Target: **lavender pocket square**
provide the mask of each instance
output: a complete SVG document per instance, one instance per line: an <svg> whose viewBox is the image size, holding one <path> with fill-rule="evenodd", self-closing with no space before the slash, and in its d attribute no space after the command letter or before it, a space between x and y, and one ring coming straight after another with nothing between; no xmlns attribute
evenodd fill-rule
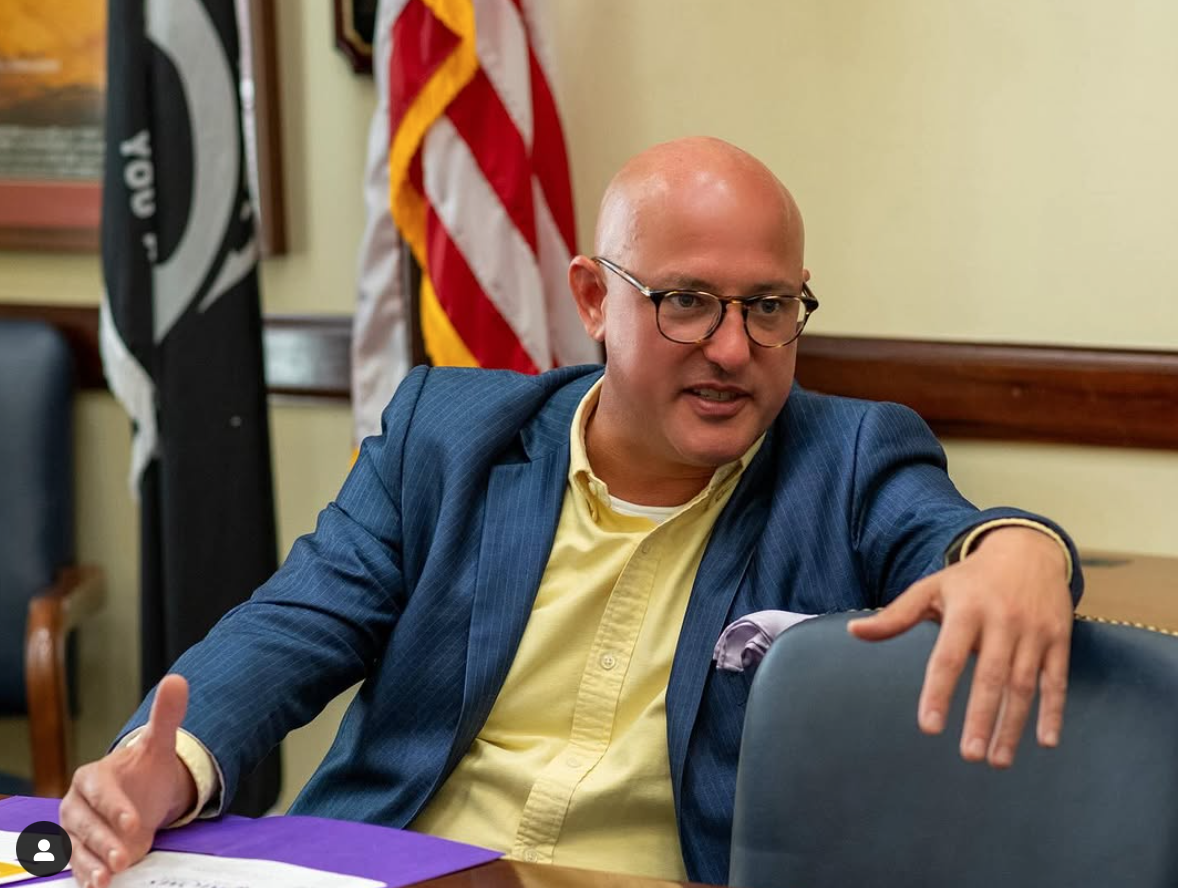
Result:
<svg viewBox="0 0 1178 888"><path fill-rule="evenodd" d="M733 622L723 630L715 646L713 657L717 670L743 672L757 666L776 637L789 628L814 616L779 610L766 610L746 615Z"/></svg>

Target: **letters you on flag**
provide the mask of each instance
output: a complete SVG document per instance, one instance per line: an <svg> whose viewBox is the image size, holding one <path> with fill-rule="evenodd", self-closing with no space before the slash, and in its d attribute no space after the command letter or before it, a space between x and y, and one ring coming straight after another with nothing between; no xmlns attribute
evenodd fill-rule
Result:
<svg viewBox="0 0 1178 888"><path fill-rule="evenodd" d="M276 544L257 275L258 251L244 160L239 92L239 49L234 0L109 0L108 84L102 248L106 292L100 314L100 345L109 386L133 419L132 482L141 502L141 631L143 684L149 689L185 649L203 637L224 613L241 602L276 569ZM240 789L233 810L260 815L277 799L281 768L275 751Z"/></svg>
<svg viewBox="0 0 1178 888"><path fill-rule="evenodd" d="M369 141L369 223L362 252L353 359L353 387L357 440L379 431L379 414L408 365L407 293L398 244L403 239L421 271L418 310L426 352L434 364L506 368L534 374L561 365L600 361L600 349L584 332L567 286L567 268L575 249L575 227L568 164L540 22L543 4L532 0L380 0L373 57L379 100Z"/></svg>

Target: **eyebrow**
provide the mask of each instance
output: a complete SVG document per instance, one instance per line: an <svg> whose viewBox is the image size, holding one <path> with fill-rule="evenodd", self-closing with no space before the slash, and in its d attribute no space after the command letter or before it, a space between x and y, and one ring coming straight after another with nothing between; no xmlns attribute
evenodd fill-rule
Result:
<svg viewBox="0 0 1178 888"><path fill-rule="evenodd" d="M676 289L697 290L720 296L722 290L709 281L693 277L673 276L670 284L660 289ZM779 281L759 282L749 289L749 295L774 294L790 294L792 289L789 284Z"/></svg>

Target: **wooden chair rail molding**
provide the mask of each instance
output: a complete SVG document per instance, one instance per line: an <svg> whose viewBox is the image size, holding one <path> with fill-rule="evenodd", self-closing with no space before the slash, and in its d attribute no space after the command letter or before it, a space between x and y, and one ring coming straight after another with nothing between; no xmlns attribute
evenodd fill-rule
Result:
<svg viewBox="0 0 1178 888"><path fill-rule="evenodd" d="M800 340L798 379L809 388L834 394L904 403L919 412L940 436L1100 445L1178 450L1178 352L942 342L807 335ZM265 319L266 371L270 394L288 397L336 400L349 399L351 318L343 315L270 316ZM95 307L0 303L0 317L40 318L62 329L74 351L81 388L105 388L97 344L98 311Z"/></svg>

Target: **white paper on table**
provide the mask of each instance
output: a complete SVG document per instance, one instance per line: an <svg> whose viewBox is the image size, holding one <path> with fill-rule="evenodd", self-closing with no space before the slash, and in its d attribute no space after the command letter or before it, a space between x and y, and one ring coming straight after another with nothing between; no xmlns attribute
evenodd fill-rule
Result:
<svg viewBox="0 0 1178 888"><path fill-rule="evenodd" d="M30 879L37 878L23 869L19 862L17 852L17 839L21 833L13 831L0 830L0 885L18 882ZM12 872L12 868L17 868L16 872Z"/></svg>
<svg viewBox="0 0 1178 888"><path fill-rule="evenodd" d="M258 888L383 888L384 882L272 861L164 851L152 851L131 868L113 877L109 888ZM77 882L71 878L54 884L51 888L77 888Z"/></svg>

